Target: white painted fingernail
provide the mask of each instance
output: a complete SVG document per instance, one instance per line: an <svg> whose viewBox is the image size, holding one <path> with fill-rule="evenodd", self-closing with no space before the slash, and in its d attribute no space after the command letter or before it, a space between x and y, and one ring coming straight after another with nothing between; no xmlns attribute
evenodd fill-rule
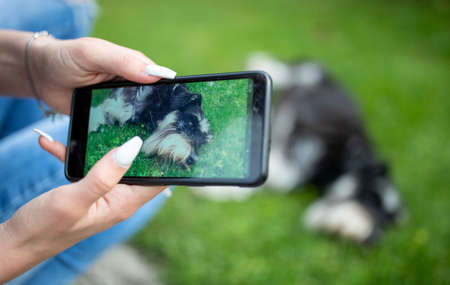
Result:
<svg viewBox="0 0 450 285"><path fill-rule="evenodd" d="M170 79L174 79L176 75L176 72L166 67L157 65L155 64L150 65L146 66L145 71L147 75L151 75Z"/></svg>
<svg viewBox="0 0 450 285"><path fill-rule="evenodd" d="M137 136L136 136L126 142L115 151L113 155L114 160L122 167L128 167L134 160L138 154L142 146L143 142L141 138Z"/></svg>
<svg viewBox="0 0 450 285"><path fill-rule="evenodd" d="M162 193L168 198L172 196L172 192L170 188L166 188L168 189L165 189Z"/></svg>
<svg viewBox="0 0 450 285"><path fill-rule="evenodd" d="M54 139L48 134L36 128L34 128L33 131L44 137L49 140L49 141L54 142Z"/></svg>

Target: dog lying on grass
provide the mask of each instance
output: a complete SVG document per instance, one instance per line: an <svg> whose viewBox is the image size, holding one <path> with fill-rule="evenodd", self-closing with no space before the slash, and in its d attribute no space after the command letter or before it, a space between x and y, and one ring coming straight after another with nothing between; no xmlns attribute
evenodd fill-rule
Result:
<svg viewBox="0 0 450 285"><path fill-rule="evenodd" d="M113 89L109 97L98 106L92 107L90 111L89 132L95 132L103 125L110 125L117 124L121 126L128 124L144 124L150 135L145 141L141 151L150 156L156 155L178 164L188 169L197 161L199 148L210 141L212 137L209 127L209 122L205 117L201 107L202 99L201 94L191 93L184 84L162 84L153 86L134 86Z"/></svg>
<svg viewBox="0 0 450 285"><path fill-rule="evenodd" d="M284 192L292 191L306 185L314 185L319 191L321 197L308 207L304 216L305 226L311 230L334 234L359 243L368 243L376 240L387 225L397 220L401 216L402 208L399 196L389 177L386 163L380 161L366 133L362 118L349 93L341 87L337 83L319 64L313 61L302 61L286 64L263 54L256 54L248 59L247 70L266 70L273 78L274 87L279 94L275 101L272 124L272 141L269 165L269 175L266 186ZM242 200L253 193L253 189L235 189L222 187L214 189L194 190L202 195L217 200Z"/></svg>

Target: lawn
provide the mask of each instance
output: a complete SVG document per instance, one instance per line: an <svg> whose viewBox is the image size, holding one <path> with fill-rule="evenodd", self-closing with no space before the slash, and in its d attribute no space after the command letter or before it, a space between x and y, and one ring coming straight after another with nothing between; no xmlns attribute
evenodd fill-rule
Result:
<svg viewBox="0 0 450 285"><path fill-rule="evenodd" d="M286 0L234 1L153 1L137 0L133 1L103 0L101 13L94 35L143 51L159 64L171 67L181 75L242 70L246 55L256 50L264 50L283 59L309 57L321 61L355 96L364 114L368 129L381 154L390 164L394 181L405 202L410 216L406 223L389 229L378 245L369 248L361 247L305 231L300 222L301 213L315 197L314 191L299 191L285 196L262 190L245 202L216 203L195 196L186 189L179 189L152 222L133 239L132 243L152 261L161 264L161 278L169 284L450 284L450 220L447 216L450 211L450 111L450 3L444 0L424 1L349 1L298 1Z"/></svg>

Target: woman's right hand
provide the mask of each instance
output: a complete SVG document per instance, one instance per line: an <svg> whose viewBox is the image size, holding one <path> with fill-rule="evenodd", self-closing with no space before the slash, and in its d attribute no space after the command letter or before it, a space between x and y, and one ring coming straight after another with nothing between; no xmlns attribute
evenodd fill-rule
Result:
<svg viewBox="0 0 450 285"><path fill-rule="evenodd" d="M23 206L8 220L0 226L0 251L2 255L0 259L0 283L13 278L42 261L60 252L78 242L92 235L105 230L129 217L143 205L167 187L149 187L118 184L121 179L137 155L142 145L142 140L138 137L134 137L123 145L110 151L100 160L93 167L82 180L53 189L35 198ZM41 136L39 140L42 147L64 162L66 147L60 143Z"/></svg>

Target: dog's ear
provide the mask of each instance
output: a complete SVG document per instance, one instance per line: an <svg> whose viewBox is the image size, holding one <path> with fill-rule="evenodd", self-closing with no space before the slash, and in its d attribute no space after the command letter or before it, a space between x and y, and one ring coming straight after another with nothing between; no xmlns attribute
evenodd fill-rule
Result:
<svg viewBox="0 0 450 285"><path fill-rule="evenodd" d="M201 94L198 94L192 93L190 99L190 104L194 104L200 106L201 106L202 102L202 98Z"/></svg>
<svg viewBox="0 0 450 285"><path fill-rule="evenodd" d="M185 85L183 84L177 83L170 86L171 90L170 95L173 96L178 96L185 93L189 93L189 91Z"/></svg>
<svg viewBox="0 0 450 285"><path fill-rule="evenodd" d="M189 92L189 91L186 86L185 86L181 84L175 84L175 85L172 90L172 92L170 98L170 108L173 110L181 109L189 105L196 105L200 106L201 104L201 96L202 95Z"/></svg>

